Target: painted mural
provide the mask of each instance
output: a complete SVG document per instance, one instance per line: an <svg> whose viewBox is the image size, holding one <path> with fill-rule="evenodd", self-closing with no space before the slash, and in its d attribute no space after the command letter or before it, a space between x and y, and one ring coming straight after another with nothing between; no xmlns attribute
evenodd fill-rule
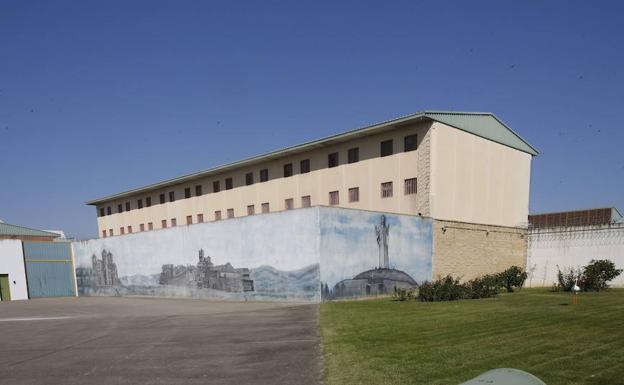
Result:
<svg viewBox="0 0 624 385"><path fill-rule="evenodd" d="M432 271L432 224L431 219L411 216L384 214L365 211L336 209L330 210L322 209L321 214L321 290L323 299L332 299L384 295L391 294L395 288L414 288L420 282L431 279Z"/></svg>
<svg viewBox="0 0 624 385"><path fill-rule="evenodd" d="M365 211L321 207L315 207L159 230L73 243L78 288L81 295L123 296L128 295L161 296L241 300L274 300L307 301L388 294L396 287L412 287L431 277L431 220L418 217L386 214Z"/></svg>
<svg viewBox="0 0 624 385"><path fill-rule="evenodd" d="M115 296L138 295L245 300L287 300L316 301L320 300L319 260L317 242L318 212L315 208L284 213L268 214L107 238L78 242L73 244L76 263L76 275L80 295L110 295Z"/></svg>

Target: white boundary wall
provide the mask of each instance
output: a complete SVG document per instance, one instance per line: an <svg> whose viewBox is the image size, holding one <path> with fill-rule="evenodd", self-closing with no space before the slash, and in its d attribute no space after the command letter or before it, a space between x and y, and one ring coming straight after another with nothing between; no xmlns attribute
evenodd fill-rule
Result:
<svg viewBox="0 0 624 385"><path fill-rule="evenodd" d="M19 240L0 240L0 274L8 274L9 280L11 300L19 300L28 299L28 294L23 255L22 242Z"/></svg>
<svg viewBox="0 0 624 385"><path fill-rule="evenodd" d="M529 276L527 283L527 287L549 287L557 281L558 266L563 269L568 267L581 268L593 259L608 259L615 263L617 268L624 269L624 225L559 228L536 230L530 231L528 241L527 269ZM610 283L611 287L624 287L624 273Z"/></svg>

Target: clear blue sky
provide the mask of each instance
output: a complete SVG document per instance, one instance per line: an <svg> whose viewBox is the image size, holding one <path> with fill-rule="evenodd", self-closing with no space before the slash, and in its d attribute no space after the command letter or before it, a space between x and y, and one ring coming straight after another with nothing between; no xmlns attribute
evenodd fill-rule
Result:
<svg viewBox="0 0 624 385"><path fill-rule="evenodd" d="M397 116L426 109L493 111L542 152L533 162L530 212L609 206L624 208L624 86L624 6L617 2L563 1L350 2L312 2L154 1L47 1L3 0L0 7L0 219L37 228L61 229L78 238L96 237L95 208L83 204L87 200Z"/></svg>

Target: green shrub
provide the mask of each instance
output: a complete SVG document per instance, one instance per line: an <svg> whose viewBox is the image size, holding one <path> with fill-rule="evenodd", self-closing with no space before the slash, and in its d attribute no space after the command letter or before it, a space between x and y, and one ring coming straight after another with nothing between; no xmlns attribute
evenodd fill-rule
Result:
<svg viewBox="0 0 624 385"><path fill-rule="evenodd" d="M393 291L392 298L397 301L409 301L415 299L415 294L414 289L402 288L398 288L395 286Z"/></svg>
<svg viewBox="0 0 624 385"><path fill-rule="evenodd" d="M584 268L580 284L582 291L598 291L605 290L609 287L608 282L614 279L622 273L622 269L616 269L615 264L609 260L591 260L589 264Z"/></svg>
<svg viewBox="0 0 624 385"><path fill-rule="evenodd" d="M580 270L572 268L567 268L561 269L557 265L558 271L557 276L558 282L556 286L557 291L572 291L573 286L583 279Z"/></svg>
<svg viewBox="0 0 624 385"><path fill-rule="evenodd" d="M423 302L445 301L460 300L458 299L468 298L466 286L459 282L459 278L455 278L449 275L447 276L432 282L424 282L419 286L418 295L418 299Z"/></svg>
<svg viewBox="0 0 624 385"><path fill-rule="evenodd" d="M467 297L473 299L486 298L490 298L495 297L500 293L501 283L499 274L494 275L486 275L474 279L469 281L465 284Z"/></svg>
<svg viewBox="0 0 624 385"><path fill-rule="evenodd" d="M498 274L499 279L502 286L510 293L514 291L514 288L520 289L524 284L524 283L528 276L526 271L521 268L517 266L512 266L503 272Z"/></svg>

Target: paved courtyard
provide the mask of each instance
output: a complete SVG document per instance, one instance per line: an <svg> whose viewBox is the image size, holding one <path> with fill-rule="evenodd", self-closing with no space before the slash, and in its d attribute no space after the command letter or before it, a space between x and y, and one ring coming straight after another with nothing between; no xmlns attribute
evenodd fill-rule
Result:
<svg viewBox="0 0 624 385"><path fill-rule="evenodd" d="M317 305L303 304L247 302L217 302L181 299L87 297L43 299L0 303L0 384L7 384L272 384L319 384L321 376Z"/></svg>

